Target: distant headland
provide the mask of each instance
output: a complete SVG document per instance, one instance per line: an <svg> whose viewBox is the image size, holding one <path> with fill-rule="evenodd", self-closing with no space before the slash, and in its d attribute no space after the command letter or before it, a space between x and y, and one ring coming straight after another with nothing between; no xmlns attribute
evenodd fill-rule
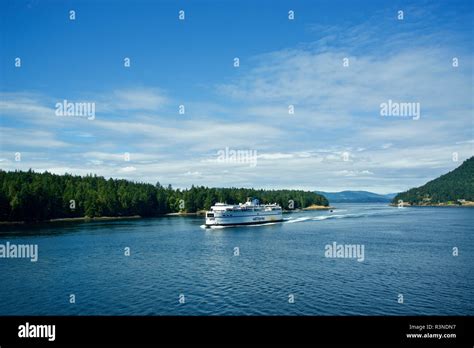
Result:
<svg viewBox="0 0 474 348"><path fill-rule="evenodd" d="M431 181L422 186L414 188L402 193L397 194L392 201L392 205L405 206L438 206L461 207L474 207L474 156L462 162L458 168Z"/></svg>

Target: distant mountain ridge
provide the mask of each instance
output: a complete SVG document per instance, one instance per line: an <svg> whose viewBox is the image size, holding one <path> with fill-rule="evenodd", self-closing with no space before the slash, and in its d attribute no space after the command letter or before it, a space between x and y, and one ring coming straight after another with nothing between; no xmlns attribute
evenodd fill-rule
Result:
<svg viewBox="0 0 474 348"><path fill-rule="evenodd" d="M315 191L315 193L322 195L327 198L330 203L366 203L391 202L393 198L397 195L396 193L386 194L384 195L366 191L354 191L346 190L348 191L334 192Z"/></svg>
<svg viewBox="0 0 474 348"><path fill-rule="evenodd" d="M474 205L474 156L465 161L457 168L419 187L413 188L405 192L399 193L393 200L394 205L400 203L406 205Z"/></svg>

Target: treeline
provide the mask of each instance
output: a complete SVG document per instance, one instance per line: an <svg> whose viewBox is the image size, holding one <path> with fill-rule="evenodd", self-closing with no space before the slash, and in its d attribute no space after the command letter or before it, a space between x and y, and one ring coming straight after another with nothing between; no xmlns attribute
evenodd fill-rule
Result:
<svg viewBox="0 0 474 348"><path fill-rule="evenodd" d="M151 217L169 213L184 212L196 212L200 210L207 210L217 202L225 202L233 204L246 201L247 197L256 197L263 203L278 203L284 208L303 208L313 204L328 206L328 201L322 196L314 193L297 190L259 190L240 188L221 188L193 187L184 190L174 189L169 184L166 188L159 183L155 185L144 183L138 183L125 180L111 179L89 175L85 177L69 175L55 175L47 172L43 173L36 173L31 170L27 172L20 171L8 172L0 171L0 221L40 221L59 218L118 216L126 216L139 215L145 217Z"/></svg>
<svg viewBox="0 0 474 348"><path fill-rule="evenodd" d="M454 170L431 181L421 187L413 188L405 192L399 194L393 199L393 203L397 204L400 200L415 205L424 205L454 202L455 203L459 200L463 199L467 201L474 201L474 156L463 162L463 164Z"/></svg>

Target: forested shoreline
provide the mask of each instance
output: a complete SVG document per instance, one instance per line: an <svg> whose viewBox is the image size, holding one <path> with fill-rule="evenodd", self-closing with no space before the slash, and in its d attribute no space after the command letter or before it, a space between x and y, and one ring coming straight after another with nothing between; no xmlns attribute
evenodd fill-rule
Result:
<svg viewBox="0 0 474 348"><path fill-rule="evenodd" d="M263 203L278 203L285 209L299 209L314 205L329 206L326 198L313 192L298 190L260 190L244 188L210 188L202 186L193 186L185 190L175 189L170 185L164 187L159 183L153 184L133 182L121 179L107 179L94 175L82 176L52 174L47 172L37 173L31 170L7 172L0 170L0 221L15 221L36 222L54 219L88 217L110 217L133 216L151 217L172 213L192 213L208 209L217 202L226 202L230 204L235 204L246 201L247 197L256 197Z"/></svg>
<svg viewBox="0 0 474 348"><path fill-rule="evenodd" d="M413 188L405 192L400 193L394 197L392 204L405 203L409 205L431 205L435 206L440 205L462 205L464 201L470 202L474 201L474 156L463 162L459 167L450 172L430 181L424 185L419 187Z"/></svg>

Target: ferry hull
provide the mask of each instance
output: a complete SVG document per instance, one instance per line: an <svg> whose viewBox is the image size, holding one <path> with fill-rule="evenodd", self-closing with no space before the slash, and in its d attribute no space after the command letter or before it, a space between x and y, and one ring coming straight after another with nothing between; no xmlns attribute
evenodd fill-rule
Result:
<svg viewBox="0 0 474 348"><path fill-rule="evenodd" d="M211 219L206 219L205 225L206 227L219 226L230 226L249 225L253 225L269 223L276 222L283 222L282 214L273 214L271 215L247 216L220 217L215 217Z"/></svg>
<svg viewBox="0 0 474 348"><path fill-rule="evenodd" d="M278 222L282 222L285 220L281 219L279 220L267 221L257 222L253 222L235 223L215 224L205 224L206 227L210 228L213 226L233 226L252 225L257 225L269 223Z"/></svg>

